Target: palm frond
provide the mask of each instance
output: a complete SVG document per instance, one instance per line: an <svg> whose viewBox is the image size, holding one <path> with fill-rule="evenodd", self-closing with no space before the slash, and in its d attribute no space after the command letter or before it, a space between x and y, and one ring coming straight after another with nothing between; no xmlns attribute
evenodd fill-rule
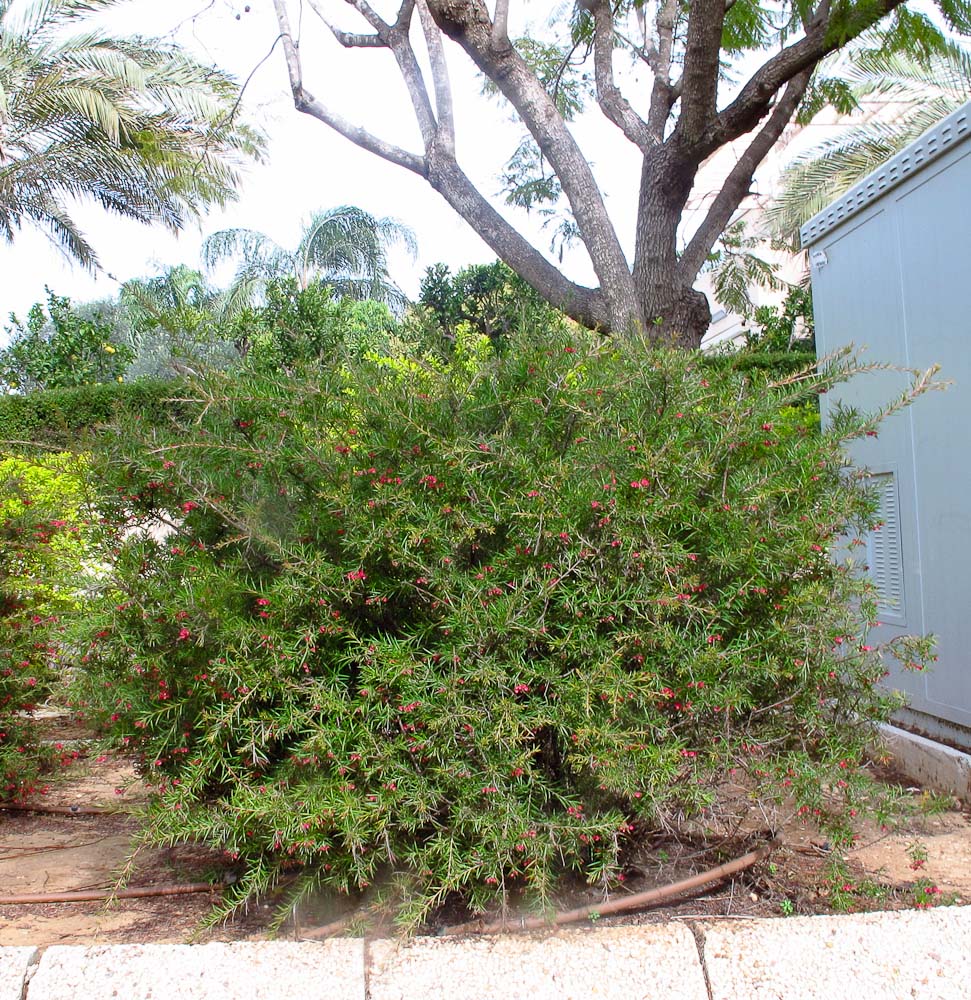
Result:
<svg viewBox="0 0 971 1000"><path fill-rule="evenodd" d="M845 133L818 145L795 159L781 175L780 191L764 215L768 233L782 245L798 247L798 231L805 222L971 97L971 53L917 16L897 19L893 31L871 32L820 70L847 89L856 103L877 101L883 109L879 117L847 125Z"/></svg>
<svg viewBox="0 0 971 1000"><path fill-rule="evenodd" d="M84 18L124 0L26 0L20 3L0 2L0 120L3 126L0 168L17 168L6 174L2 207L8 239L22 221L46 219L40 200L44 189L63 210L52 225L67 252L76 247L86 263L93 259L90 248L75 239L64 204L74 199L91 199L112 213L177 229L207 205L224 204L234 195L243 161L260 155L266 141L258 131L236 120L238 86L226 75L201 64L169 41L135 37L119 39L82 23Z"/></svg>

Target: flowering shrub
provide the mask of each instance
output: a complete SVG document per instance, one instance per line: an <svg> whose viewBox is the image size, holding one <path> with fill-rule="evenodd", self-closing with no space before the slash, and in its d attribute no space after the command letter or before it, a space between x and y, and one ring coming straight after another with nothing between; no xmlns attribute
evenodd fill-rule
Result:
<svg viewBox="0 0 971 1000"><path fill-rule="evenodd" d="M295 895L319 887L352 894L373 884L410 924L454 893L480 911L516 888L546 906L559 874L573 868L592 880L620 878L628 838L717 805L718 788L729 772L748 775L756 800L792 796L802 812L836 827L855 805L861 750L896 701L874 686L885 668L865 636L872 609L864 583L829 557L839 533L871 523L875 505L845 468L840 441L873 430L873 420L845 412L827 435L783 415L787 406L848 376L851 363L780 379L700 366L698 357L560 331L457 363L367 356L289 380L257 372L207 377L183 393L191 417L139 437L126 427L104 443L98 480L111 489L101 506L129 526L165 523L169 534L136 532L112 541L112 570L99 606L85 611L83 698L119 742L138 752L158 790L146 837L161 844L195 839L225 850L240 871L226 908L282 883ZM898 404L929 387L925 377Z"/></svg>
<svg viewBox="0 0 971 1000"><path fill-rule="evenodd" d="M82 512L82 491L77 459L65 454L36 458L13 457L0 460L0 799L25 797L36 790L38 776L53 759L53 752L38 742L30 716L34 706L48 694L57 672L59 618L76 604L76 591L85 548L84 534L79 526Z"/></svg>

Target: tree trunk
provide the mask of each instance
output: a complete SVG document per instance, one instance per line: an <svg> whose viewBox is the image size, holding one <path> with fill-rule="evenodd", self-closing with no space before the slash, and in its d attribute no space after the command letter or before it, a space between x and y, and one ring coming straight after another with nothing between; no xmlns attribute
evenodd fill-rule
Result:
<svg viewBox="0 0 971 1000"><path fill-rule="evenodd" d="M676 147L661 148L644 155L639 195L633 278L648 335L653 341L693 349L699 346L710 322L711 312L706 296L693 288L694 274L682 274L678 255L678 231L683 211L693 184L697 166L688 156L679 155Z"/></svg>
<svg viewBox="0 0 971 1000"><path fill-rule="evenodd" d="M711 320L711 312L708 300L704 293L689 286L669 283L655 286L647 290L643 300L646 314L653 316L647 332L651 341L662 345L693 349L698 348Z"/></svg>

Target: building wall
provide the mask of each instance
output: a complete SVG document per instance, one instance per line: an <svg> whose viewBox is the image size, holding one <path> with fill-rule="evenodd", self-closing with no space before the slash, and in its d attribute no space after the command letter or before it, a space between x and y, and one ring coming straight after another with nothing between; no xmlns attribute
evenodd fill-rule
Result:
<svg viewBox="0 0 971 1000"><path fill-rule="evenodd" d="M867 358L911 368L941 367L941 376L953 382L946 392L932 392L887 420L877 438L853 445L853 459L870 470L878 487L885 526L867 540L870 572L881 593L879 639L907 633L935 634L939 661L926 673L909 673L894 668L889 682L907 693L926 730L938 719L955 742L954 733L966 733L965 743L971 748L971 283L971 103L926 134L805 226L802 239L810 252L818 350L823 355L850 342L867 349ZM900 372L874 372L858 377L825 404L829 411L839 403L869 410L879 408L899 392L909 379Z"/></svg>

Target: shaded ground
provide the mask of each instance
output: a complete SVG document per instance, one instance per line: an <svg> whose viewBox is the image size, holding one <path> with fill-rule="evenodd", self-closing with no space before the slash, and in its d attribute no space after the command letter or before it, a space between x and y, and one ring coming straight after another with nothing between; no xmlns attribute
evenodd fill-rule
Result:
<svg viewBox="0 0 971 1000"><path fill-rule="evenodd" d="M912 907L922 901L971 903L971 813L913 789L909 819L892 832L863 822L858 831L858 846L846 856L847 881L834 892L831 876L832 852L815 830L797 823L784 829L783 843L770 860L728 882L650 910L602 918L602 923L634 924L695 917L758 917ZM0 810L0 896L111 887L125 864L138 822L124 811L144 801L148 793L135 776L130 760L109 756L83 761L71 768L40 802L46 807L99 807L118 811L93 815L51 814ZM209 893L80 903L39 903L0 906L0 946L145 942L254 939L267 936L273 907L260 903L241 918L212 930L197 931L216 897ZM703 871L749 850L753 841L740 838L718 844L653 840L634 855L621 892L638 892ZM222 877L221 856L198 848L181 847L140 853L128 885L141 886L210 882ZM304 903L282 936L293 937L334 920L338 914L331 900ZM559 907L565 909L603 901L602 889L579 885L565 888ZM468 917L459 911L439 914L441 924L460 923Z"/></svg>

